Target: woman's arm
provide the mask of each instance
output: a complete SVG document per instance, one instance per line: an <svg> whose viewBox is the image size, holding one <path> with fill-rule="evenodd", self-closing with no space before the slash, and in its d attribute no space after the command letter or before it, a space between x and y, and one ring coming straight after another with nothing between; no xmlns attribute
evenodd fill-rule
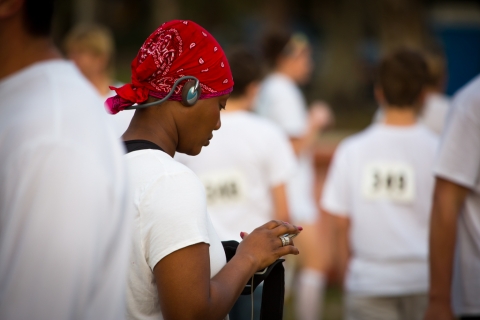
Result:
<svg viewBox="0 0 480 320"><path fill-rule="evenodd" d="M279 221L272 221L256 229L240 243L236 254L220 271L217 275L210 279L210 268L209 245L204 243L196 244L171 253L156 264L154 270L162 313L165 320L224 319L239 296L245 285L257 270L261 270L282 256L289 254L298 254L297 248L291 245L282 247L281 241L278 237L286 233L299 233L298 227Z"/></svg>

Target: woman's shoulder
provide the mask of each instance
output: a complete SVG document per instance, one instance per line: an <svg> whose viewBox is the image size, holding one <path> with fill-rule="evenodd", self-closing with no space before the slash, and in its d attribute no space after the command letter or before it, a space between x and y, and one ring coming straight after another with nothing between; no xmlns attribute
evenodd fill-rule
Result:
<svg viewBox="0 0 480 320"><path fill-rule="evenodd" d="M132 178L138 182L138 179L148 184L153 184L167 179L169 184L178 180L182 183L188 183L196 186L201 183L199 179L193 171L164 152L159 150L149 150L151 149L132 152L127 155L127 160Z"/></svg>

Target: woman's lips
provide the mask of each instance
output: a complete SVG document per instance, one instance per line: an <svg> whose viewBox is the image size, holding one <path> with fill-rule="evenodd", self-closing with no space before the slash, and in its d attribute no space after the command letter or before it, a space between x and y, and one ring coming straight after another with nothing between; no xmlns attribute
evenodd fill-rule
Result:
<svg viewBox="0 0 480 320"><path fill-rule="evenodd" d="M213 136L212 134L208 139L204 145L204 146L208 146L210 144L210 140L214 137Z"/></svg>

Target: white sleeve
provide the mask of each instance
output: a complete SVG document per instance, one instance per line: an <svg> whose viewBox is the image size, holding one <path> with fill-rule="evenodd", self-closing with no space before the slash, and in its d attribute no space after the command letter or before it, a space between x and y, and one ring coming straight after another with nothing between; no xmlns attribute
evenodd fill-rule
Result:
<svg viewBox="0 0 480 320"><path fill-rule="evenodd" d="M300 91L296 88L291 88L285 85L276 85L272 84L266 87L264 92L260 97L258 101L259 107L258 106L259 113L273 121L285 131L289 137L300 137L304 135L306 130L308 116L305 102Z"/></svg>
<svg viewBox="0 0 480 320"><path fill-rule="evenodd" d="M52 143L26 150L12 156L12 161L1 175L0 190L0 297L0 314L2 319L72 319L74 310L91 311L93 296L103 295L106 283L111 290L103 308L103 319L123 319L124 294L116 291L125 289L125 280L128 262L130 226L128 216L119 209L119 203L112 198L112 182L94 159L67 145ZM92 292L93 287L99 291Z"/></svg>
<svg viewBox="0 0 480 320"><path fill-rule="evenodd" d="M273 127L269 136L266 140L268 144L264 151L266 159L265 168L267 173L270 186L274 187L287 182L294 173L297 167L297 160L290 142L287 136L276 127Z"/></svg>
<svg viewBox="0 0 480 320"><path fill-rule="evenodd" d="M469 188L474 188L480 179L480 116L478 103L473 103L476 101L467 101L463 100L464 105L455 105L451 113L449 122L443 136L437 160L434 169L436 175Z"/></svg>
<svg viewBox="0 0 480 320"><path fill-rule="evenodd" d="M348 165L348 155L344 143L341 143L335 152L332 162L329 169L322 193L321 206L331 214L346 216L351 215L350 202Z"/></svg>
<svg viewBox="0 0 480 320"><path fill-rule="evenodd" d="M204 188L197 176L191 171L184 172L167 175L156 181L143 198L139 208L142 218L142 238L147 262L152 271L157 263L166 256L173 252L188 246L202 242L209 244L208 227L207 223L208 219L205 193Z"/></svg>

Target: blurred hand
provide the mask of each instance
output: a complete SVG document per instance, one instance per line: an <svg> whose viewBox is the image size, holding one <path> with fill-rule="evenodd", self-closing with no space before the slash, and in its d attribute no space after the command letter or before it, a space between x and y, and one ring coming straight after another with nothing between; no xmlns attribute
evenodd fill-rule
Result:
<svg viewBox="0 0 480 320"><path fill-rule="evenodd" d="M428 306L427 311L425 315L424 320L454 320L455 318L449 301L445 301L447 302L430 302Z"/></svg>
<svg viewBox="0 0 480 320"><path fill-rule="evenodd" d="M324 102L319 101L315 101L311 104L309 118L309 123L312 129L317 130L324 129L330 125L334 123L334 117L332 112L329 106Z"/></svg>
<svg viewBox="0 0 480 320"><path fill-rule="evenodd" d="M282 242L279 237L285 234L297 234L301 232L302 228L282 221L273 220L259 227L249 234L242 232L241 236L243 240L237 249L236 255L242 255L250 258L256 266L257 270L261 270L268 266L281 257L289 254L298 255L299 252L291 240L289 245L282 247Z"/></svg>

